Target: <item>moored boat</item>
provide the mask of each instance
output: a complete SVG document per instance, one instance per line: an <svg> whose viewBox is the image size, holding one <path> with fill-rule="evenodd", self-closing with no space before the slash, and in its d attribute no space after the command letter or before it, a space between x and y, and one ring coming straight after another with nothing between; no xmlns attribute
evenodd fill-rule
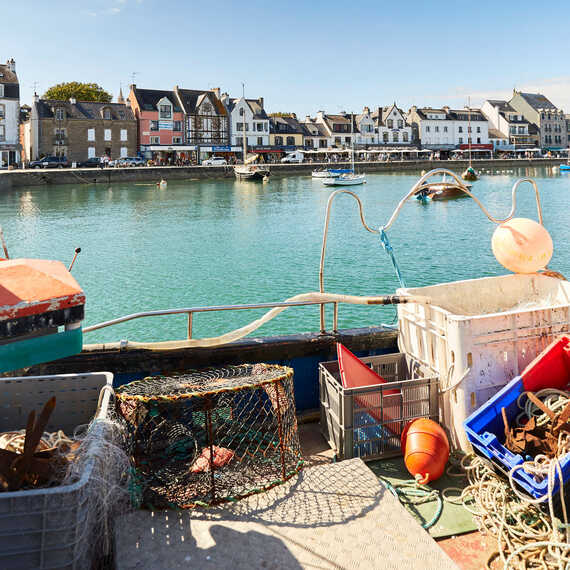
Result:
<svg viewBox="0 0 570 570"><path fill-rule="evenodd" d="M344 174L334 178L328 178L323 180L323 184L330 186L340 186L357 185L361 184L366 183L366 176L363 174Z"/></svg>
<svg viewBox="0 0 570 570"><path fill-rule="evenodd" d="M337 178L343 174L348 174L354 171L350 169L332 169L328 168L330 169L312 170L312 178Z"/></svg>

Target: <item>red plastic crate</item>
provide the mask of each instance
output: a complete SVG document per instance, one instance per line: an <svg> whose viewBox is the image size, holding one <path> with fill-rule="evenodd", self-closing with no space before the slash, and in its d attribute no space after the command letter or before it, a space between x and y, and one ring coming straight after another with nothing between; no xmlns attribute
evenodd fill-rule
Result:
<svg viewBox="0 0 570 570"><path fill-rule="evenodd" d="M523 384L525 390L535 392L545 388L551 388L564 389L568 383L570 375L570 336L564 335L552 343L533 360L523 371L521 375Z"/></svg>

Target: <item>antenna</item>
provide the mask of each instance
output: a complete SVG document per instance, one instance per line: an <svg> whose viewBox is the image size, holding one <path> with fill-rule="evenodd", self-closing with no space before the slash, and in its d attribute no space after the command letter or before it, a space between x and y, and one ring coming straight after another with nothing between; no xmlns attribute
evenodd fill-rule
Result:
<svg viewBox="0 0 570 570"><path fill-rule="evenodd" d="M244 100L245 98L245 84L246 83L242 82L242 96Z"/></svg>
<svg viewBox="0 0 570 570"><path fill-rule="evenodd" d="M138 73L140 72L133 71L131 74L131 84L135 84L136 75L140 74Z"/></svg>
<svg viewBox="0 0 570 570"><path fill-rule="evenodd" d="M34 81L32 85L34 90L34 95L37 95L37 88L39 84L37 81Z"/></svg>

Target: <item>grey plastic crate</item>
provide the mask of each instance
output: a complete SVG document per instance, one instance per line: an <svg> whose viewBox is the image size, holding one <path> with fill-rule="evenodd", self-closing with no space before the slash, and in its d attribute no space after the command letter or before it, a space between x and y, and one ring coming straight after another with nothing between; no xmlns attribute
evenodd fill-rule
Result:
<svg viewBox="0 0 570 570"><path fill-rule="evenodd" d="M438 391L439 381L433 370L407 359L403 353L362 358L361 360L387 380L387 384L349 389L343 388L340 378L338 361L319 363L319 383L321 420L320 424L322 434L341 459L360 457L367 460L402 455L400 436L407 423L415 418L428 418L438 421Z"/></svg>
<svg viewBox="0 0 570 570"><path fill-rule="evenodd" d="M76 483L49 488L11 492L0 492L0 569L83 569L91 567L91 560L85 558L81 541L89 541L93 523L88 517L88 493L93 464L88 462L82 476ZM51 396L56 396L56 405L46 429L50 431L61 429L68 435L73 435L75 427L90 423L96 412L100 394L104 386L112 387L113 375L108 372L69 374L29 377L0 378L0 432L24 429L30 410L39 411ZM102 395L101 402L97 418L107 418L111 390L105 390Z"/></svg>

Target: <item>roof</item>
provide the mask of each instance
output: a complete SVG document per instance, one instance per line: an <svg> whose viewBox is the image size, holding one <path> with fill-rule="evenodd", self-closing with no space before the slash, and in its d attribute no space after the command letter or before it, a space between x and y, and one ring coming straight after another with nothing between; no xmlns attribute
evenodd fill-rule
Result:
<svg viewBox="0 0 570 570"><path fill-rule="evenodd" d="M227 111L222 103L212 90L197 90L181 89L177 88L175 92L179 95L179 99L182 104L182 107L185 113L191 115L196 113L196 109L204 100L207 97L216 110L218 115L227 115Z"/></svg>
<svg viewBox="0 0 570 570"><path fill-rule="evenodd" d="M327 133L325 128L322 124L312 121L308 121L303 124L307 132L306 136L311 136L328 137L328 133ZM317 131L314 135L312 131Z"/></svg>
<svg viewBox="0 0 570 570"><path fill-rule="evenodd" d="M557 110L557 107L549 101L547 97L539 93L536 94L530 93L517 92L528 104L536 110L543 109L548 109Z"/></svg>
<svg viewBox="0 0 570 570"><path fill-rule="evenodd" d="M175 94L174 91L168 90L140 89L135 86L132 86L132 90L141 110L144 111L152 111L157 110L158 103L161 99L166 98L172 103L174 112L182 112Z"/></svg>
<svg viewBox="0 0 570 570"><path fill-rule="evenodd" d="M305 129L301 125L297 119L293 117L283 117L280 116L276 117L270 117L270 132L276 134L305 134Z"/></svg>
<svg viewBox="0 0 570 570"><path fill-rule="evenodd" d="M39 119L53 118L55 114L55 108L65 108L66 114L68 118L93 120L94 119L102 119L102 108L109 108L111 112L111 120L135 120L134 114L131 108L125 105L117 103L87 102L80 102L72 103L68 100L54 100L40 99L35 104ZM124 112L124 117L120 117L120 112Z"/></svg>
<svg viewBox="0 0 570 570"><path fill-rule="evenodd" d="M520 112L513 108L507 101L503 100L488 100L489 103L493 106L498 108L500 112L509 112L513 113L520 114Z"/></svg>
<svg viewBox="0 0 570 570"><path fill-rule="evenodd" d="M245 99L245 100L253 114L253 120L268 120L269 118L266 113L259 99ZM228 106L230 113L232 112L236 105L242 98L232 98L234 99L229 99Z"/></svg>
<svg viewBox="0 0 570 570"><path fill-rule="evenodd" d="M508 139L508 137L499 131L495 129L489 127L488 134L489 139Z"/></svg>
<svg viewBox="0 0 570 570"><path fill-rule="evenodd" d="M17 76L15 72L11 70L10 66L6 64L0 64L0 84L18 84L19 82Z"/></svg>
<svg viewBox="0 0 570 570"><path fill-rule="evenodd" d="M487 121L487 119L481 111L480 109L471 108L470 110L464 109L456 109L456 110L445 108L438 109L430 108L417 108L416 111L420 119L428 119L428 114L441 114L445 115L445 120L468 120L469 116L471 121Z"/></svg>

